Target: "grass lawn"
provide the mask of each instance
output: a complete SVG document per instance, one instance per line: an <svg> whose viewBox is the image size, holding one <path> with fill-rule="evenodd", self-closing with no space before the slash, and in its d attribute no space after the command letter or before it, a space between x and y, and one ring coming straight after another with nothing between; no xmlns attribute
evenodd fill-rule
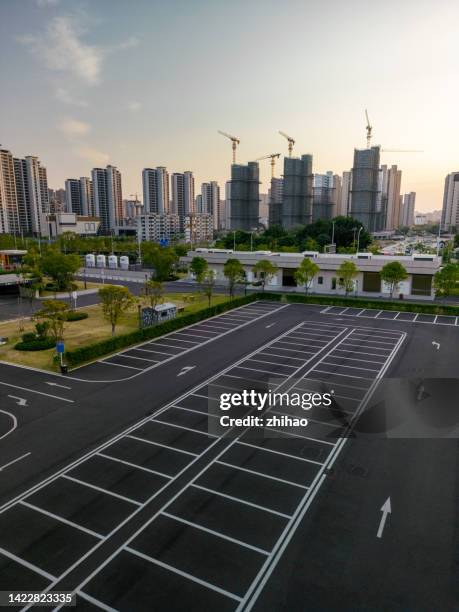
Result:
<svg viewBox="0 0 459 612"><path fill-rule="evenodd" d="M8 343L0 347L0 361L5 361L52 371L57 369L53 362L54 349L43 351L19 351L14 349L14 345L21 339L21 335L26 332L34 331L35 322L25 318L24 323L24 330L20 333L18 322L10 322L0 323L0 336L9 338ZM81 309L89 314L88 318L80 321L66 323L64 332L64 336L66 349L74 349L111 337L110 325L103 317L100 305L93 305ZM208 303L206 296L189 293L165 294L164 301L173 302L180 308L185 308L179 315L191 313L206 307ZM138 321L137 306L123 316L116 328L116 334L128 333L138 328ZM228 296L219 294L214 296L211 304L217 304L227 300ZM189 301L189 296L195 296L194 301Z"/></svg>

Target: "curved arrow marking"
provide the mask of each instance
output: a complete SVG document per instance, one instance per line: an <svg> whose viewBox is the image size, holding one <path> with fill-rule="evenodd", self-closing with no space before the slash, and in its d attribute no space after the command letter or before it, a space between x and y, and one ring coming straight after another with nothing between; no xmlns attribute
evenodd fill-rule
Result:
<svg viewBox="0 0 459 612"><path fill-rule="evenodd" d="M391 503L390 498L389 496L381 508L382 514L383 512L381 519L377 534L377 538L382 538L383 531L384 529L388 514L392 513L391 512Z"/></svg>
<svg viewBox="0 0 459 612"><path fill-rule="evenodd" d="M8 435L17 428L17 420L15 416L9 412L8 412L4 410L0 410L1 413L5 414L11 418L13 423L12 427L5 433L4 434L0 436L0 439L2 439Z"/></svg>

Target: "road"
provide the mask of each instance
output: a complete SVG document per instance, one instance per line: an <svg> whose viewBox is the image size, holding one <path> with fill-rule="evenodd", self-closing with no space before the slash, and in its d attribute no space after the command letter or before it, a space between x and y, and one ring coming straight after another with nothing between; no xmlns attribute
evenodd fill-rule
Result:
<svg viewBox="0 0 459 612"><path fill-rule="evenodd" d="M448 400L457 390L457 346L459 329L455 321L394 318L394 313L257 302L78 369L67 377L0 365L0 487L0 590L69 590L77 594L77 609L132 610L306 610L458 610L457 573L457 498L458 472L457 417L437 410L435 380L444 379L440 386ZM334 395L332 408L315 407L305 413L310 423L302 430L279 425L275 434L260 436L252 428L220 432L216 426L215 400L221 393L251 388L302 392L324 390ZM297 417L302 409L273 407L272 415ZM391 509L381 523L387 498Z"/></svg>

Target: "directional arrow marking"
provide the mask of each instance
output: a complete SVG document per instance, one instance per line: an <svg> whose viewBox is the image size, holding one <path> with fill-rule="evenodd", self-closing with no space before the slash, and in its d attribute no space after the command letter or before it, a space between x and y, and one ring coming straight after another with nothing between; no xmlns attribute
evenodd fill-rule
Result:
<svg viewBox="0 0 459 612"><path fill-rule="evenodd" d="M277 322L274 322L266 326L266 328L269 328L275 325Z"/></svg>
<svg viewBox="0 0 459 612"><path fill-rule="evenodd" d="M16 404L20 406L27 406L27 401L26 399L11 395L7 395L12 399L13 399L17 400Z"/></svg>
<svg viewBox="0 0 459 612"><path fill-rule="evenodd" d="M432 345L436 347L437 350L441 349L440 348L440 343L436 341L432 341Z"/></svg>
<svg viewBox="0 0 459 612"><path fill-rule="evenodd" d="M191 370L195 368L197 366L186 366L182 368L182 369L177 376L181 376L187 373Z"/></svg>
<svg viewBox="0 0 459 612"><path fill-rule="evenodd" d="M71 387L59 384L54 382L50 382L46 381L46 383L47 385L61 388L69 390L71 390Z"/></svg>
<svg viewBox="0 0 459 612"><path fill-rule="evenodd" d="M388 514L392 513L391 512L391 506L390 497L388 497L381 508L382 514L383 512L381 519L377 534L377 538L382 538L383 531L384 529Z"/></svg>

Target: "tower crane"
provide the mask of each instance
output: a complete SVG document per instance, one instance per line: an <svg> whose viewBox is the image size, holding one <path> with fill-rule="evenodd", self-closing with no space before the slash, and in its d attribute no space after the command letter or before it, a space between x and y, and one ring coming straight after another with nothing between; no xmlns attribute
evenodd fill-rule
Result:
<svg viewBox="0 0 459 612"><path fill-rule="evenodd" d="M236 162L236 146L240 144L240 140L236 137L229 134L225 132L218 130L218 133L222 135L231 140L232 144L233 158L233 162L231 163L235 164Z"/></svg>
<svg viewBox="0 0 459 612"><path fill-rule="evenodd" d="M367 123L366 127L367 139L367 148L370 148L371 146L372 130L373 129L370 123L370 122L367 110L365 108L365 114Z"/></svg>
<svg viewBox="0 0 459 612"><path fill-rule="evenodd" d="M271 179L274 178L274 171L276 160L277 159L279 158L281 154L280 153L276 153L274 154L270 154L259 158L254 161L262 161L260 160L270 159L271 169Z"/></svg>
<svg viewBox="0 0 459 612"><path fill-rule="evenodd" d="M289 157L293 156L292 155L292 152L295 141L292 137L289 136L285 133L281 131L278 133L288 140L288 145Z"/></svg>

